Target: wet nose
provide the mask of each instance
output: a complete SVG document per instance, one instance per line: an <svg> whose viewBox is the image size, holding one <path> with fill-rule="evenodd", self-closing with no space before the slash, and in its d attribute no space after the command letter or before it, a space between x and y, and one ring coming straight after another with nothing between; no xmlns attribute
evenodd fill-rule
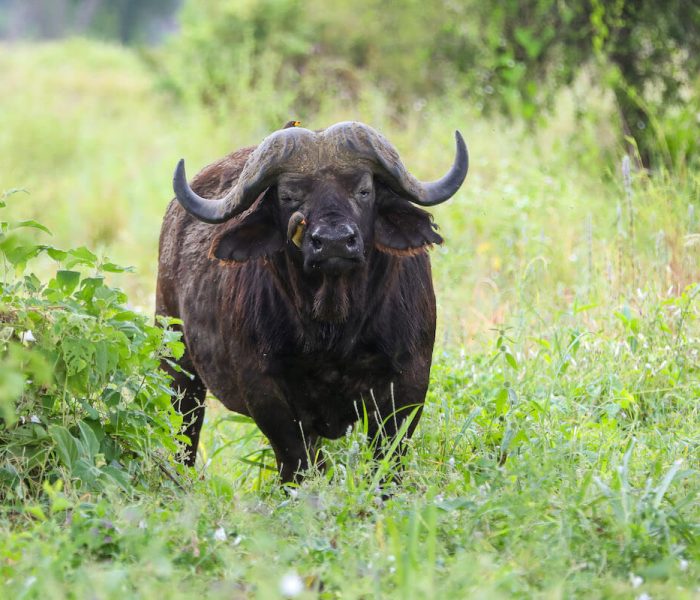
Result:
<svg viewBox="0 0 700 600"><path fill-rule="evenodd" d="M345 223L338 224L322 224L315 228L310 233L310 246L313 254L317 259L322 260L329 258L345 258L349 259L358 258L362 252L362 245L359 232L355 226Z"/></svg>

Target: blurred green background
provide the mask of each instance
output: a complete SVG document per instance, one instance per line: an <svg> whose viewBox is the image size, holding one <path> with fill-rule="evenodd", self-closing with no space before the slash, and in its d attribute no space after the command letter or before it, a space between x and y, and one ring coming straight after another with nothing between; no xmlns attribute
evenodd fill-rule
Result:
<svg viewBox="0 0 700 600"><path fill-rule="evenodd" d="M0 74L0 190L24 189L10 199L13 218L39 218L54 231L54 243L97 247L117 261L137 266L138 275L123 282L135 304L150 310L155 279L156 249L161 216L171 195L170 178L177 159L185 157L192 173L228 152L258 141L293 117L312 129L343 120L359 119L385 132L415 175L428 180L440 176L452 162L452 131L459 127L469 143L473 163L466 185L451 202L433 211L448 243L434 254L441 320L459 324L443 334L460 343L510 318L522 300L523 285L546 297L548 305L562 307L576 297L585 304L649 284L662 291L697 279L698 127L700 99L700 8L693 2L563 2L559 0L489 2L443 0L388 3L371 0L204 0L194 1L6 0L0 3ZM620 169L625 153L631 158L627 185Z"/></svg>

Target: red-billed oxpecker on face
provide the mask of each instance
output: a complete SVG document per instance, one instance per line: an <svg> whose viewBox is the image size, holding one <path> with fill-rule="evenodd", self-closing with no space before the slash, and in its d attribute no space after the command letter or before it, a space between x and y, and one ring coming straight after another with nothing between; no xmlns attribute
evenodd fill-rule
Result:
<svg viewBox="0 0 700 600"><path fill-rule="evenodd" d="M296 481L312 462L321 465L317 445L319 437L336 438L367 413L372 437L393 438L406 418L413 418L405 433L410 436L419 418L427 389L435 329L435 303L427 249L442 242L430 214L417 206L436 206L455 194L467 176L468 156L463 137L456 131L456 152L452 168L439 180L425 184L410 174L389 142L369 125L347 121L316 132L291 125L266 137L259 146L240 150L203 169L189 185L181 159L174 174L175 199L168 208L161 233L156 313L181 319L186 352L180 362L191 378L171 369L178 391L177 408L183 413L191 445L186 449L185 462L193 465L208 389L230 409L252 417L273 445L282 482ZM377 455L386 445L378 441Z"/></svg>

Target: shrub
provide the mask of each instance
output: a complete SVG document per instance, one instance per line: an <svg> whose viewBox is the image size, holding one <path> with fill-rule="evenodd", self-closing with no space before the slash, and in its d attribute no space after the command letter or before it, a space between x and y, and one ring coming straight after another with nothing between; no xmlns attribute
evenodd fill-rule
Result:
<svg viewBox="0 0 700 600"><path fill-rule="evenodd" d="M97 256L85 247L64 250L31 241L26 234L27 229L50 231L37 221L0 221L0 416L0 498L7 502L38 495L44 483L62 479L82 492L99 491L112 486L132 491L155 470L166 468L176 450L181 417L173 410L167 375L159 369L160 361L179 356L183 348L177 332L149 323L149 319L128 307L124 293L106 283L104 275L128 270ZM27 263L43 256L56 262L60 268L45 282L27 269ZM0 200L0 209L5 208L7 195Z"/></svg>

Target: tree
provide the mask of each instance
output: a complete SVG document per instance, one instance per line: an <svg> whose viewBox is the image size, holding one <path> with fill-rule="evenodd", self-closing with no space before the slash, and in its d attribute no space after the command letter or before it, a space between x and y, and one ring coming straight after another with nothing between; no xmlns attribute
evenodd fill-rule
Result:
<svg viewBox="0 0 700 600"><path fill-rule="evenodd" d="M685 161L698 152L698 136L687 131L697 128L696 115L700 107L700 4L683 0L626 0L581 2L560 0L508 0L495 6L479 4L452 8L460 13L453 15L455 24L469 17L478 19L482 45L482 58L476 65L469 55L459 51L461 40L459 29L454 29L442 40L441 55L446 60L455 55L457 69L464 74L475 68L480 72L487 105L532 118L549 103L554 92L563 84L568 84L584 69L592 70L598 80L613 91L620 113L622 131L636 148L643 163L648 166L655 159L672 164Z"/></svg>

